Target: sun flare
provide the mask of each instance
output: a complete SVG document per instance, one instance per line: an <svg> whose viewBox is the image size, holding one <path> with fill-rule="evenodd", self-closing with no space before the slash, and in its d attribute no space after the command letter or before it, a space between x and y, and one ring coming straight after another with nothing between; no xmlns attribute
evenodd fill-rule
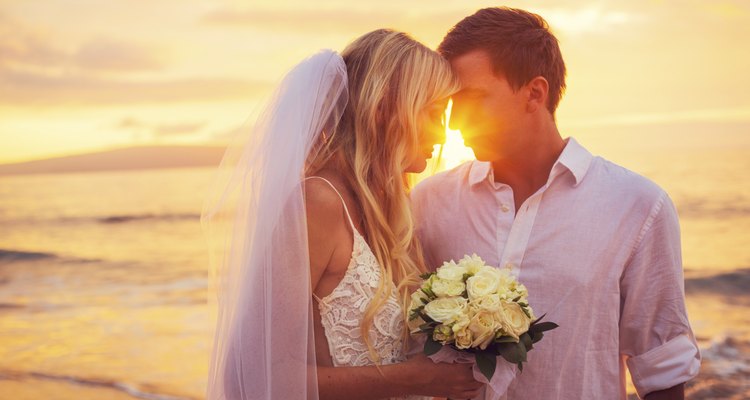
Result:
<svg viewBox="0 0 750 400"><path fill-rule="evenodd" d="M450 115L452 107L452 99L449 103L445 113L445 130L446 138L445 142L442 146L437 146L433 154L433 159L439 160L440 164L437 172L450 169L466 161L474 160L475 156L473 150L466 146L459 130L453 130L449 128Z"/></svg>

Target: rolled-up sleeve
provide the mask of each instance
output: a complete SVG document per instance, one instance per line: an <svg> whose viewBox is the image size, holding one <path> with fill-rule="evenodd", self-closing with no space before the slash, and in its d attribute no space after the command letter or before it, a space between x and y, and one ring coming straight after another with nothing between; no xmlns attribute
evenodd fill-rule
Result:
<svg viewBox="0 0 750 400"><path fill-rule="evenodd" d="M679 223L674 205L664 192L654 205L638 236L632 256L624 269L620 283L620 354L625 360L638 394L642 399L648 393L669 388L685 382L697 375L700 367L700 352L689 323L685 306Z"/></svg>

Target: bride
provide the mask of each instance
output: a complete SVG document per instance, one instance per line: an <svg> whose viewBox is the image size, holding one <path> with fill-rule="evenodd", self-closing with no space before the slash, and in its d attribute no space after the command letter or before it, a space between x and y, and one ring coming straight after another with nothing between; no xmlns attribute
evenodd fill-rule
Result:
<svg viewBox="0 0 750 400"><path fill-rule="evenodd" d="M209 372L207 394L208 400L283 399L372 399L426 396L469 398L476 396L481 385L472 378L472 364L435 363L419 352L408 359L409 341L407 314L409 295L425 268L410 211L406 174L424 171L434 144L443 141L443 115L449 96L459 89L446 60L403 33L384 29L371 32L353 41L340 55L325 50L301 62L290 71L253 127L245 131L225 153L215 191L205 204L201 220L216 248L213 288L218 292L218 317Z"/></svg>

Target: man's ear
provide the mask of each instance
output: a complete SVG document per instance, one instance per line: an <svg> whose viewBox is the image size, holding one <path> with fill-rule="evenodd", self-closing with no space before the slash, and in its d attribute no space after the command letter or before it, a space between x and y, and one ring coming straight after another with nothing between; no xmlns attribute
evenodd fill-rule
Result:
<svg viewBox="0 0 750 400"><path fill-rule="evenodd" d="M535 112L540 108L546 108L549 88L549 84L545 78L541 76L537 76L530 81L525 85L527 89L528 96L527 105L527 111L531 113Z"/></svg>

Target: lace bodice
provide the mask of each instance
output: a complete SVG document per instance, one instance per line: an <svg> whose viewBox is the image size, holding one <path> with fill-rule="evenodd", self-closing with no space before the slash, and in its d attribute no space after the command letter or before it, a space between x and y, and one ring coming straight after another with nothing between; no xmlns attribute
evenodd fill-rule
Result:
<svg viewBox="0 0 750 400"><path fill-rule="evenodd" d="M350 261L343 278L330 294L322 298L316 298L331 357L335 366L357 366L374 365L360 329L366 308L374 297L381 278L380 268L377 259L369 246L354 225L342 196L331 182L321 177L308 177L322 179L336 192L341 200L353 233L353 249ZM402 306L399 301L395 284L391 281L386 284L391 286L391 295L378 310L369 331L371 345L378 356L380 366L406 361L406 356L402 345L405 326ZM415 396L406 396L389 400L431 400L433 397Z"/></svg>
<svg viewBox="0 0 750 400"><path fill-rule="evenodd" d="M360 328L366 308L374 296L381 278L377 260L362 236L355 229L353 252L348 268L342 280L332 293L322 299L318 302L323 327L325 331L331 356L335 366L360 366L373 364L366 344L362 336ZM397 363L406 360L402 345L404 325L402 308L397 298L395 285L391 282L391 295L376 314L369 332L371 343L380 360L381 365Z"/></svg>
<svg viewBox="0 0 750 400"><path fill-rule="evenodd" d="M362 323L365 311L374 297L381 278L380 268L377 259L363 237L357 230L352 221L345 203L337 189L327 180L321 177L309 177L324 180L340 197L353 233L353 249L350 261L343 278L330 294L318 300L321 322L325 332L334 366L361 366L374 364L362 335L360 327ZM404 329L403 309L398 300L396 286L391 282L387 282L391 287L391 295L379 309L373 320L369 333L371 345L379 358L379 364L383 365L401 362L406 360L402 345Z"/></svg>

